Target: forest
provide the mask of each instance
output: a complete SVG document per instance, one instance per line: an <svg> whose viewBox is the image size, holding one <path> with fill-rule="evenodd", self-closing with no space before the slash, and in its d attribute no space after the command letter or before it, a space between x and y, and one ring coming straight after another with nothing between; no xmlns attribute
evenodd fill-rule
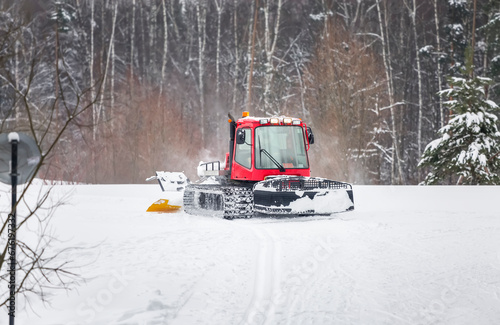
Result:
<svg viewBox="0 0 500 325"><path fill-rule="evenodd" d="M475 75L494 80L484 92L491 101L500 103L500 0L145 0L0 0L0 133L17 131L35 134L41 147L57 142L39 176L46 179L85 183L142 183L157 170L183 171L193 179L199 161L223 160L228 147L229 132L228 113L238 116L247 109L254 116L288 115L302 118L314 131L316 140L309 153L312 175L360 184L418 184L425 176L425 171L417 167L426 146L453 115L438 93L450 87L450 77L466 77L465 67L469 65Z"/></svg>

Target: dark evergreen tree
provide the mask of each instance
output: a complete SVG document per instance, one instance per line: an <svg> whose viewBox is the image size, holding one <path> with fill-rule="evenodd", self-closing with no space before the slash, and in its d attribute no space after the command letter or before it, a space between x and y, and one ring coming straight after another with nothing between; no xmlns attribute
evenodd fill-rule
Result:
<svg viewBox="0 0 500 325"><path fill-rule="evenodd" d="M480 28L480 32L484 32L484 38L485 42L484 51L485 51L483 60L485 71L484 70L485 75L493 80L493 84L490 88L489 97L495 99L500 98L500 87L497 86L500 84L500 0L490 0L490 3L486 7L485 12L488 18L486 24Z"/></svg>
<svg viewBox="0 0 500 325"><path fill-rule="evenodd" d="M444 27L444 30L448 44L447 53L447 57L451 74L455 76L461 76L465 64L463 61L466 57L465 53L468 45L470 26L471 12L467 1L457 0L451 0L447 3L448 7L448 13L446 17L446 23Z"/></svg>
<svg viewBox="0 0 500 325"><path fill-rule="evenodd" d="M446 183L450 181L468 185L489 184L500 184L500 135L497 125L497 117L493 112L499 109L493 101L485 99L484 90L492 79L477 77L471 79L455 78L449 78L450 89L441 91L441 95L451 99L445 103L453 112L448 124L439 130L440 138L434 140L428 144L422 156L419 167L427 167L431 169L423 183L428 185Z"/></svg>

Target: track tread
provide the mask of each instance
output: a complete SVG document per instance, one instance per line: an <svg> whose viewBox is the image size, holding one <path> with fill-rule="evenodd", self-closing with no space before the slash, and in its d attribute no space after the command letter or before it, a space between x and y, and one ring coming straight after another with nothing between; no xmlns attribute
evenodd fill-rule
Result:
<svg viewBox="0 0 500 325"><path fill-rule="evenodd" d="M354 202L351 184L319 178L308 178L297 176L289 176L287 177L278 177L256 183L235 182L224 178L217 178L218 184L206 184L200 183L187 185L184 194L184 211L190 214L224 218L227 219L250 218L256 215L262 215L275 217L282 216L303 216L326 215L337 212L349 211L354 209ZM321 196L323 191L345 191L351 202L350 206L343 207L337 210L327 211L316 211L312 208L299 211L293 211L289 203L307 196L312 200L317 196Z"/></svg>
<svg viewBox="0 0 500 325"><path fill-rule="evenodd" d="M245 218L250 218L254 216L253 197L253 193L251 184L236 185L226 184L191 184L186 187L183 199L184 211L190 214L209 215L207 216L221 217L226 219Z"/></svg>

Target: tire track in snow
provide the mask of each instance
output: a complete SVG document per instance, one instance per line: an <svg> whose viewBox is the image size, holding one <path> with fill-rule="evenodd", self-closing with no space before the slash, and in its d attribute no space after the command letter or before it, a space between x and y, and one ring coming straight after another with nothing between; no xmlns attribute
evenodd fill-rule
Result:
<svg viewBox="0 0 500 325"><path fill-rule="evenodd" d="M334 263L324 263L320 268L302 279L301 285L292 292L287 303L286 308L289 312L283 315L284 316L280 323L289 325L306 323L323 324L338 323L339 320L349 324L344 318L344 314L350 307L354 287L356 286L356 281L351 277L340 267ZM326 289L331 281L335 281L336 285L330 289ZM335 309L331 309L327 306L334 301ZM324 303L318 304L318 299Z"/></svg>
<svg viewBox="0 0 500 325"><path fill-rule="evenodd" d="M273 300L275 293L279 289L280 277L280 257L281 245L272 232L261 225L256 226L252 226L251 229L259 240L259 244L257 256L257 262L255 268L255 275L252 296L250 303L245 312L242 323L246 325L255 324L273 324L274 316L276 311L276 307Z"/></svg>
<svg viewBox="0 0 500 325"><path fill-rule="evenodd" d="M348 228L344 236L336 238L331 247L328 256L318 259L314 263L310 263L311 269L304 268L305 272L299 287L294 293L292 301L288 306L291 313L286 315L286 324L300 324L311 320L315 324L323 324L342 323L351 324L360 323L362 319L368 315L373 318L373 323L386 323L388 316L393 321L407 324L408 320L400 319L389 309L384 309L387 305L380 305L376 299L366 297L379 297L381 301L386 301L389 297L384 297L383 292L379 290L379 285L370 280L370 272L374 271L371 265L379 265L380 261L375 261L372 256L380 256L372 253L385 246L387 242L383 232L378 231L379 225L361 223ZM398 298L390 298L396 303ZM383 277L379 280L390 281ZM315 260L311 256L309 260Z"/></svg>
<svg viewBox="0 0 500 325"><path fill-rule="evenodd" d="M298 267L292 270L294 287L289 292L286 307L287 313L283 314L282 324L300 324L306 322L311 322L315 324L346 323L356 323L356 320L351 319L353 310L353 302L356 298L358 284L358 278L350 271L359 269L363 264L363 259L352 254L354 251L348 239L351 235L347 234L342 237L324 235L317 237L314 241L309 243L310 256L305 257ZM371 229L356 227L354 231L361 237ZM355 256L348 258L349 264L344 266L347 256ZM350 229L349 233L354 230Z"/></svg>

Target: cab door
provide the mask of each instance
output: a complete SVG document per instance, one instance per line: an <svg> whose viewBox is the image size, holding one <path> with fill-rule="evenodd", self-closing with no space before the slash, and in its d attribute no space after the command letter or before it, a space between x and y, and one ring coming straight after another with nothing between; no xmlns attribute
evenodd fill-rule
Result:
<svg viewBox="0 0 500 325"><path fill-rule="evenodd" d="M253 136L251 128L241 128L236 130L236 137L234 155L234 161L232 165L232 171L231 178L234 179L246 180L251 178L253 167L253 153L252 138Z"/></svg>

